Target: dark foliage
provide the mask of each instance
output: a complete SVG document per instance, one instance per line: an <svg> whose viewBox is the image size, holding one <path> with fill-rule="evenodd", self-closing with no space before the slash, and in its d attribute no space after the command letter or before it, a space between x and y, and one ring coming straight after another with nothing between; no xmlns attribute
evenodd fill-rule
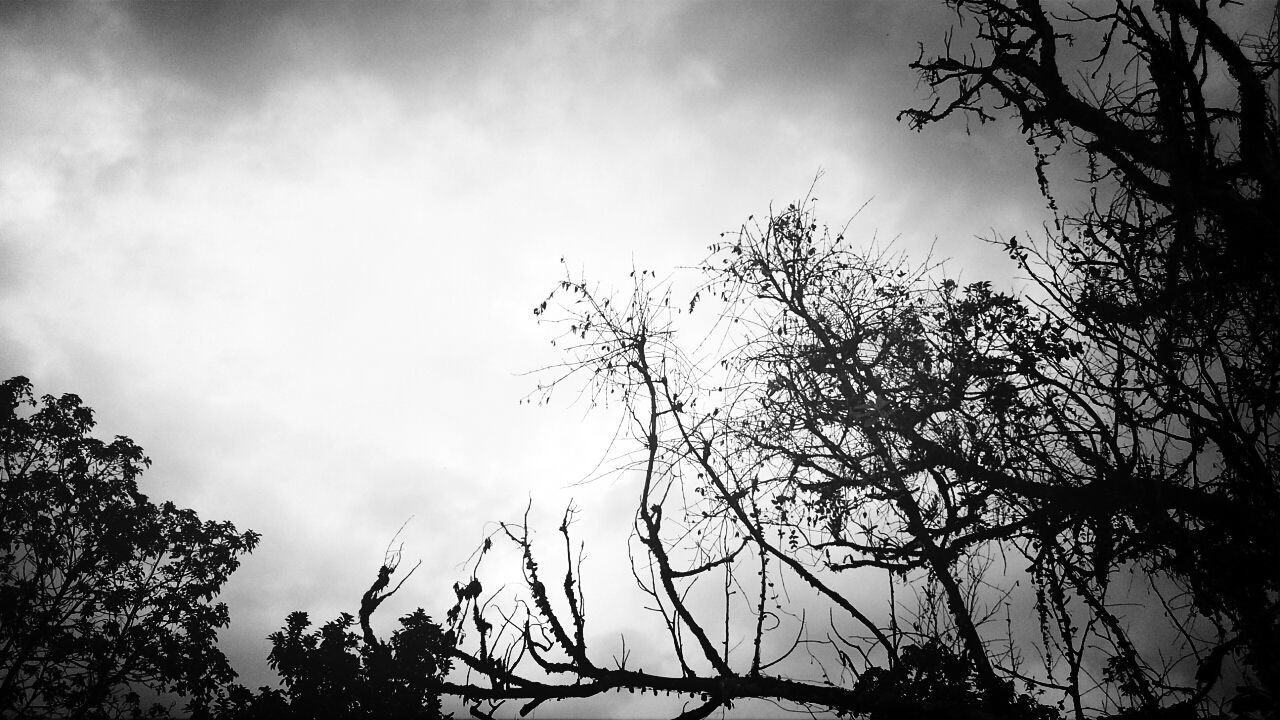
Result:
<svg viewBox="0 0 1280 720"><path fill-rule="evenodd" d="M94 718L140 714L140 689L188 696L197 709L235 675L215 643L217 630L229 624L227 607L213 600L243 554L250 552L259 539L255 532L238 533L230 523L202 522L194 512L167 503L156 505L138 491L136 479L149 462L140 448L124 436L107 443L90 436L94 415L75 395L45 396L37 404L27 378L17 377L0 384L0 715L5 717Z"/></svg>
<svg viewBox="0 0 1280 720"><path fill-rule="evenodd" d="M431 720L443 717L437 685L451 666L447 649L451 644L439 626L420 608L400 618L400 626L387 642L376 638L371 628L371 616L379 604L401 587L385 590L398 562L390 562L381 569L379 576L364 597L359 624L362 633L354 632L358 620L346 612L313 632L306 632L311 625L307 613L299 611L289 615L283 628L269 637L273 646L267 660L283 679L284 690L262 687L256 694L240 685L231 685L219 700L214 716L221 720L354 720L358 718L398 720Z"/></svg>
<svg viewBox="0 0 1280 720"><path fill-rule="evenodd" d="M1044 167L1057 147L1075 146L1090 158L1091 207L1064 215L1041 246L1025 247L1012 238L1006 246L1044 292L1054 317L1091 346L1067 380L1066 405L1094 414L1060 433L1089 444L1071 452L1090 481L1077 483L1093 515L1095 560L1128 557L1178 578L1196 612L1227 629L1202 660L1196 677L1211 684L1225 655L1237 655L1251 668L1259 685L1242 687L1240 699L1266 697L1271 713L1280 689L1280 469L1277 464L1280 400L1280 143L1275 104L1280 70L1279 9L1273 4L1269 26L1228 28L1234 19L1224 3L1166 0L1148 5L1126 2L1048 12L1037 3L959 2L954 7L972 26L984 53L945 53L916 63L922 77L942 94L932 108L904 113L916 127L958 114L988 120L988 107L1013 108ZM1086 80L1073 83L1064 53L1091 53L1079 68Z"/></svg>

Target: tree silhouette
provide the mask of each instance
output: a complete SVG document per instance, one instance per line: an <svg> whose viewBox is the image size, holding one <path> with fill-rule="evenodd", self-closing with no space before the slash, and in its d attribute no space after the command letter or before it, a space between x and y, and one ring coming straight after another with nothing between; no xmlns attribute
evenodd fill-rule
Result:
<svg viewBox="0 0 1280 720"><path fill-rule="evenodd" d="M1047 7L1033 0L951 2L960 19L941 52L913 64L937 96L931 106L902 113L915 128L960 115L991 122L1006 110L1022 123L1054 221L1041 239L999 239L1032 283L1025 296L1001 292L986 282L959 284L934 266L854 243L819 223L807 198L714 244L696 290L684 301L642 269L629 298L614 298L570 276L534 313L560 327L567 359L545 391L584 377L593 401L621 406L632 420L638 488L632 570L670 640L667 670L647 671L587 648L586 609L566 517L560 529L570 558L554 591L534 551L527 522L501 526L499 534L522 554L527 595L513 610L481 597L480 560L448 616L458 662L488 682L441 684L482 716L515 699L522 715L544 702L625 690L683 695L682 718L699 718L750 697L869 717L1275 717L1280 689L1280 347L1280 271L1275 240L1280 221L1280 155L1276 119L1277 27L1255 36L1230 29L1236 10L1188 0ZM1079 211L1059 207L1054 160L1083 156L1089 200Z"/></svg>
<svg viewBox="0 0 1280 720"><path fill-rule="evenodd" d="M310 621L307 612L291 612L283 628L269 637L273 646L267 660L283 679L284 690L262 687L256 694L240 685L229 686L219 699L214 715L220 720L289 720L414 719L427 720L443 717L437 685L452 666L446 648L450 643L441 629L421 608L399 619L400 626L386 642L375 637L370 619L381 602L396 592L412 572L391 590L386 591L391 576L399 566L399 552L389 554L376 579L363 597L359 621L361 634L352 631L358 620L346 612L309 634Z"/></svg>
<svg viewBox="0 0 1280 720"><path fill-rule="evenodd" d="M254 532L238 533L230 523L202 522L195 513L167 502L157 506L138 491L136 479L149 462L139 447L121 435L108 443L91 437L93 414L75 395L45 396L37 405L27 378L14 377L0 386L0 717L98 718L141 713L139 689L189 696L197 709L235 675L215 643L217 630L230 622L225 604L212 602L226 580L259 539Z"/></svg>
<svg viewBox="0 0 1280 720"><path fill-rule="evenodd" d="M1055 318L1091 345L1068 386L1081 398L1070 403L1097 414L1074 434L1107 440L1076 459L1095 476L1081 491L1096 488L1103 498L1092 501L1103 532L1094 554L1124 551L1175 576L1198 612L1227 628L1199 668L1202 681L1212 681L1224 653L1240 654L1254 671L1266 698L1248 688L1238 705L1274 708L1280 686L1280 620L1275 602L1280 591L1280 498L1277 480L1277 384L1280 380L1280 251L1275 240L1280 218L1280 146L1276 118L1280 7L1273 6L1270 27L1246 27L1236 36L1226 30L1232 16L1214 17L1209 3L1173 0L1148 7L1128 2L1052 16L1035 3L955 3L987 47L982 59L949 53L914 63L924 80L947 95L931 108L904 113L916 127L959 113L986 119L983 100L1014 109L1045 167L1053 149L1069 142L1089 157L1092 204L1085 212L1064 216L1040 247L1007 246L1045 293ZM1085 67L1091 82L1070 85L1071 68L1062 61L1080 27L1101 29Z"/></svg>

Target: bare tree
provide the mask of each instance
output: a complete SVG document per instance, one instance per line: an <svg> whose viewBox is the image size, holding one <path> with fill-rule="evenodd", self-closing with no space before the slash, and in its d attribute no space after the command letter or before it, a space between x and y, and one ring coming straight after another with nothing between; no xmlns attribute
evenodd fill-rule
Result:
<svg viewBox="0 0 1280 720"><path fill-rule="evenodd" d="M756 698L868 717L1274 717L1280 684L1280 489L1276 441L1280 426L1280 275L1275 244L1280 208L1275 98L1267 89L1277 70L1276 26L1256 35L1231 30L1232 10L1189 0L1045 7L1035 0L952 2L960 20L939 54L914 63L938 97L931 106L902 113L916 127L962 115L986 122L1012 110L1033 146L1043 189L1056 218L1040 239L1000 239L1033 284L1023 297L978 282L961 286L936 267L856 244L819 224L807 198L715 245L687 302L641 270L630 298L616 299L570 276L535 313L563 325L567 361L549 389L586 375L593 397L630 414L638 484L632 570L669 636L670 658L662 672L631 667L625 654L607 660L587 648L586 610L566 516L562 527L568 569L553 584L539 567L527 522L499 529L522 556L528 595L512 609L483 597L478 564L449 615L457 661L472 674L441 689L466 698L479 717L514 699L523 714L543 702L625 690L685 694L685 718L704 717L741 699ZM1090 198L1079 212L1058 207L1051 178L1054 159L1082 152Z"/></svg>

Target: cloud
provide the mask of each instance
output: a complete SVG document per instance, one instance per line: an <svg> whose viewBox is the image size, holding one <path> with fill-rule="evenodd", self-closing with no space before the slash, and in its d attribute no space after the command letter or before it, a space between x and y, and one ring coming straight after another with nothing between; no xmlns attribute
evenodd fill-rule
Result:
<svg viewBox="0 0 1280 720"><path fill-rule="evenodd" d="M263 545L226 587L235 622L225 641L250 685L267 681L265 637L292 609L311 609L317 619L352 608L392 533L412 513L407 554L426 557L429 571L405 590L438 615L450 598L447 584L490 518L512 519L531 495L553 525L569 495L577 496L606 557L623 557L612 523L625 523L633 490L598 484L572 493L564 488L590 472L614 432L613 419L578 406L519 407L537 379L518 375L561 359L529 312L569 268L623 287L634 264L659 270L697 262L719 233L804 193L820 166L828 171L818 190L826 220L837 226L872 194L878 198L856 229L896 234L918 249L945 234L965 242L939 251L968 257L968 235L1027 222L1027 172L1003 170L1020 150L1005 134L907 133L892 115L914 96L907 62L916 36L939 36L946 17L919 20L896 4L524 4L136 3L5 7L0 41L0 372L31 375L40 392L79 392L98 412L102 434L128 434L155 458L146 491L264 533ZM980 188L968 178L975 166L988 178Z"/></svg>

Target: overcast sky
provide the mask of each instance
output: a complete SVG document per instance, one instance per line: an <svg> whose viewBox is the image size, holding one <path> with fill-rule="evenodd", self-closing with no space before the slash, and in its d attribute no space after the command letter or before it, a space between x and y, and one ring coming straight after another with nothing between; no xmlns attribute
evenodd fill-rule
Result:
<svg viewBox="0 0 1280 720"><path fill-rule="evenodd" d="M850 237L899 237L901 248L923 255L930 247L967 279L1008 279L1009 267L974 236L1025 231L1043 218L1029 156L1012 122L968 135L958 122L917 134L894 120L897 110L928 99L908 66L921 40L936 46L951 17L932 2L824 3L355 4L307 3L0 4L0 375L28 375L39 393L75 392L97 411L100 434L132 436L154 460L144 491L264 534L261 546L224 589L234 619L222 642L247 685L269 682L266 637L296 608L321 621L357 608L392 535L409 516L405 554L425 564L383 617L420 605L440 617L453 597L448 587L492 520L516 519L530 497L550 536L568 497L576 497L596 563L622 563L634 491L622 478L568 488L591 473L612 435L614 418L577 405L519 406L538 379L523 374L558 358L531 313L568 267L623 289L632 264L660 271L700 261L719 233L804 195L818 170L821 218L838 226L869 200Z"/></svg>

